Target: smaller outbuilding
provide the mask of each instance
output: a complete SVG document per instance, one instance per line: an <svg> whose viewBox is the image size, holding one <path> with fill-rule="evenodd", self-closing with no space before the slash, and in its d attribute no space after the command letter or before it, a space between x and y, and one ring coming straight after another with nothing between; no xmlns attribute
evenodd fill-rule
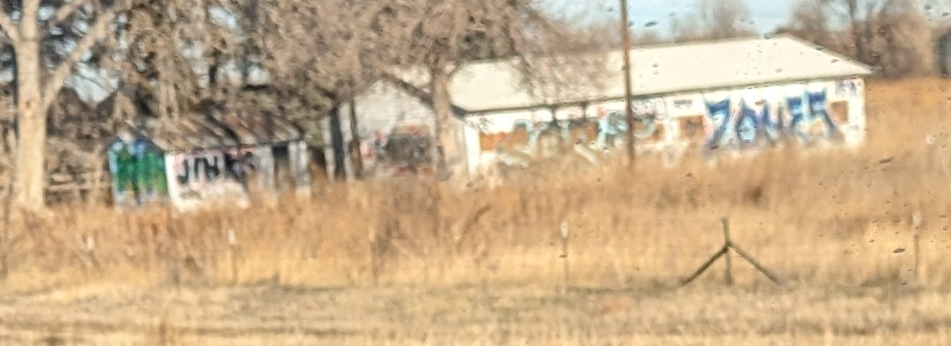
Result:
<svg viewBox="0 0 951 346"><path fill-rule="evenodd" d="M150 119L139 122L129 122L107 148L108 163L111 174L114 202L117 207L134 207L156 202L170 203L179 211L191 211L210 204L235 204L242 207L248 206L251 192L280 193L292 190L299 194L310 194L309 157L304 133L299 126L285 118L269 114L221 114L214 116L194 116L175 119Z"/></svg>

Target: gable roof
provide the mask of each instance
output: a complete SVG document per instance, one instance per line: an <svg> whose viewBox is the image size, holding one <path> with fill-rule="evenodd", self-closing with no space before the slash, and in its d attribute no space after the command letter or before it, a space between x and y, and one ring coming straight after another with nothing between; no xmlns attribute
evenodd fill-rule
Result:
<svg viewBox="0 0 951 346"><path fill-rule="evenodd" d="M868 75L872 72L870 67L790 35L777 35L770 37L755 37L676 44L667 44L632 48L631 55L633 96L641 96L811 80ZM573 56L560 56L537 58L531 62L541 81L533 81L531 89L523 83L517 60L512 59L468 64L457 71L450 83L450 94L455 105L470 112L479 112L624 98L623 51L616 50ZM420 68L396 72L396 75L414 85L425 86L429 74Z"/></svg>

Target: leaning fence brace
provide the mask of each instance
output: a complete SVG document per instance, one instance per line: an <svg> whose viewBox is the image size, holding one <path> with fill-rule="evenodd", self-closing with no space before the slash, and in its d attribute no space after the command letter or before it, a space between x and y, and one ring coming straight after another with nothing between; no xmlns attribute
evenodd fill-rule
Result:
<svg viewBox="0 0 951 346"><path fill-rule="evenodd" d="M778 277L753 258L750 254L739 247L731 240L729 232L729 219L725 216L721 221L725 241L723 247L689 277L682 281L683 286L688 285L701 275L714 263L722 256L726 261L726 269L725 281L727 286L732 286L733 282L732 271L732 261L730 255L731 248L739 257L745 260L774 283L781 286L782 284Z"/></svg>

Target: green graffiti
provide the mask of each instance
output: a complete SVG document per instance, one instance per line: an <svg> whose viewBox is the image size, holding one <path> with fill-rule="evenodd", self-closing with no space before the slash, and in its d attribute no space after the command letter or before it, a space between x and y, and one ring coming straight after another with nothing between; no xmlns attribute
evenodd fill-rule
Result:
<svg viewBox="0 0 951 346"><path fill-rule="evenodd" d="M113 176L113 191L116 202L120 204L131 203L139 204L166 196L168 191L163 154L148 143L143 141L137 141L133 143L116 142L111 146L108 154L110 163L110 170Z"/></svg>

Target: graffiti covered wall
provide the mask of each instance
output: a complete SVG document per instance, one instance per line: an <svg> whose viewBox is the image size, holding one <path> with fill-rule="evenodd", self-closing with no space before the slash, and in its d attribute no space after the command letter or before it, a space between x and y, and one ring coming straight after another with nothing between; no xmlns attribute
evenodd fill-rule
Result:
<svg viewBox="0 0 951 346"><path fill-rule="evenodd" d="M206 150L187 153L166 154L166 174L170 178L168 191L171 202L180 210L193 210L211 202L233 203L244 208L248 205L248 191L274 189L274 165L270 147L262 146L260 147L237 148L222 150Z"/></svg>
<svg viewBox="0 0 951 346"><path fill-rule="evenodd" d="M435 150L435 115L429 106L417 97L400 88L384 82L378 82L355 100L355 115L357 119L356 136L360 141L358 166L364 177L385 178L409 176L432 176L435 172L436 163ZM349 131L351 122L350 105L345 103L339 108L340 125L344 133L344 141L351 142L355 136ZM355 171L356 167L344 167L348 172ZM352 163L348 160L344 160L345 166ZM330 124L328 120L325 124L325 130Z"/></svg>
<svg viewBox="0 0 951 346"><path fill-rule="evenodd" d="M140 205L154 201L164 200L168 193L164 156L162 152L152 143L146 139L136 138L134 139L121 139L114 142L109 146L107 153L109 167L112 177L112 186L114 202L118 206L127 206Z"/></svg>
<svg viewBox="0 0 951 346"><path fill-rule="evenodd" d="M434 149L435 143L431 129L427 126L405 126L396 126L387 130L378 130L370 137L361 143L361 157L363 166L366 173L373 176L382 177L417 176L433 176L435 167Z"/></svg>
<svg viewBox="0 0 951 346"><path fill-rule="evenodd" d="M828 82L807 83L704 93L695 96L706 108L702 115L706 130L703 151L707 154L725 149L735 151L757 150L764 147L796 145L808 147L826 147L832 145L854 146L863 143L865 124L863 90L861 79ZM676 121L682 121L684 117L676 117Z"/></svg>
<svg viewBox="0 0 951 346"><path fill-rule="evenodd" d="M697 153L710 156L727 150L733 154L754 151L771 146L801 145L809 147L833 145L856 146L864 140L865 121L864 84L860 78L829 81L675 94L634 100L635 125L631 127L624 117L624 101L612 101L555 109L542 109L474 115L467 118L466 143L468 149L470 177L493 176L512 168L522 168L540 160L562 159L575 156L593 164L625 145L629 131L634 131L637 151L658 152L677 157Z"/></svg>
<svg viewBox="0 0 951 346"><path fill-rule="evenodd" d="M167 174L169 178L169 193L172 204L180 210L193 210L209 202L237 202L239 206L247 206L247 198L244 183L247 173L245 169L245 161L234 155L227 155L223 152L210 150L188 153L167 154L166 159Z"/></svg>
<svg viewBox="0 0 951 346"><path fill-rule="evenodd" d="M670 135L664 121L668 116L666 101L661 98L638 99L632 104L635 120L633 128L625 119L624 101L613 101L556 109L541 109L488 114L469 117L466 132L470 174L474 178L478 176L489 177L505 173L513 169L524 168L538 162L562 160L568 157L592 164L603 163L606 154L624 148L631 130L640 148L657 148L667 141Z"/></svg>
<svg viewBox="0 0 951 346"><path fill-rule="evenodd" d="M193 210L210 203L220 202L245 207L249 205L249 194L254 193L268 193L276 191L277 184L275 174L277 167L274 156L274 151L283 148L283 144L277 147L265 146L230 148L222 150L205 150L188 153L166 154L165 159L166 174L169 178L168 191L169 198L175 207L181 210ZM309 163L306 144L302 141L285 144L289 155L279 168L287 170L290 179L283 184L289 184L298 196L310 196L310 178Z"/></svg>

